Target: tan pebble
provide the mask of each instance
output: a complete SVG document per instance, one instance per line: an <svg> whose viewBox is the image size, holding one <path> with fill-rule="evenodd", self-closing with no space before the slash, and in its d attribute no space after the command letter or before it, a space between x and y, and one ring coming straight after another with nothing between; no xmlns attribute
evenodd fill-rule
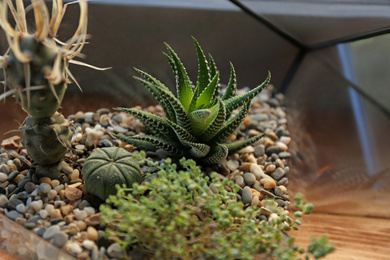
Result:
<svg viewBox="0 0 390 260"><path fill-rule="evenodd" d="M273 146L274 145L274 141L273 141L268 137L264 137L261 139L264 144L264 145L266 148L270 146Z"/></svg>
<svg viewBox="0 0 390 260"><path fill-rule="evenodd" d="M54 205L50 204L46 204L45 206L45 210L48 212L49 216L54 208Z"/></svg>
<svg viewBox="0 0 390 260"><path fill-rule="evenodd" d="M21 225L27 224L26 223L26 219L21 217L17 218L16 217L15 222Z"/></svg>
<svg viewBox="0 0 390 260"><path fill-rule="evenodd" d="M80 182L72 184L71 184L66 187L77 188L83 184Z"/></svg>
<svg viewBox="0 0 390 260"><path fill-rule="evenodd" d="M61 190L64 190L65 186L62 184L59 185L55 187L54 186L54 190L58 191L56 192L59 193L60 193Z"/></svg>
<svg viewBox="0 0 390 260"><path fill-rule="evenodd" d="M21 174L19 174L15 177L14 182L17 183L21 182L25 177L24 175L20 173Z"/></svg>
<svg viewBox="0 0 390 260"><path fill-rule="evenodd" d="M252 163L250 166L250 172L255 175L256 180L260 180L264 174L264 173L260 166L255 163Z"/></svg>
<svg viewBox="0 0 390 260"><path fill-rule="evenodd" d="M71 174L73 172L73 168L67 164L66 163L63 167L62 165L62 171L67 174Z"/></svg>
<svg viewBox="0 0 390 260"><path fill-rule="evenodd" d="M283 193L286 193L287 192L287 188L283 185L280 185L279 187Z"/></svg>
<svg viewBox="0 0 390 260"><path fill-rule="evenodd" d="M288 146L285 144L279 141L274 144L279 147L281 150L282 151L287 151L288 150Z"/></svg>
<svg viewBox="0 0 390 260"><path fill-rule="evenodd" d="M76 188L68 186L65 190L65 197L71 201L74 201L80 199L82 196L82 191Z"/></svg>
<svg viewBox="0 0 390 260"><path fill-rule="evenodd" d="M245 117L245 118L242 123L245 125L246 128L249 123L250 122L253 120L249 117Z"/></svg>
<svg viewBox="0 0 390 260"><path fill-rule="evenodd" d="M39 179L39 183L46 183L51 185L51 179L48 177L43 177Z"/></svg>
<svg viewBox="0 0 390 260"><path fill-rule="evenodd" d="M226 140L232 142L236 140L237 139L237 135L235 134L233 134Z"/></svg>
<svg viewBox="0 0 390 260"><path fill-rule="evenodd" d="M47 197L49 200L53 200L55 199L57 195L57 191L53 189L49 191L47 195Z"/></svg>
<svg viewBox="0 0 390 260"><path fill-rule="evenodd" d="M242 162L240 169L243 171L249 171L252 164L253 163L247 162Z"/></svg>
<svg viewBox="0 0 390 260"><path fill-rule="evenodd" d="M129 144L126 144L123 148L129 152L133 152L134 150L134 146Z"/></svg>
<svg viewBox="0 0 390 260"><path fill-rule="evenodd" d="M261 179L260 181L262 185L263 185L265 189L272 189L276 187L276 183L273 179L263 178L265 179Z"/></svg>
<svg viewBox="0 0 390 260"><path fill-rule="evenodd" d="M256 163L257 160L253 154L250 154L246 159L246 161L252 163Z"/></svg>
<svg viewBox="0 0 390 260"><path fill-rule="evenodd" d="M74 221L73 223L78 227L80 231L85 230L87 226L87 224L83 221Z"/></svg>
<svg viewBox="0 0 390 260"><path fill-rule="evenodd" d="M276 167L274 164L269 164L265 169L267 174L271 173L275 171Z"/></svg>
<svg viewBox="0 0 390 260"><path fill-rule="evenodd" d="M281 159L278 159L275 161L276 165L277 166L281 168L285 168L285 165Z"/></svg>
<svg viewBox="0 0 390 260"><path fill-rule="evenodd" d="M229 168L232 171L236 170L237 168L238 170L239 165L239 161L235 160L229 160L226 165L228 169Z"/></svg>
<svg viewBox="0 0 390 260"><path fill-rule="evenodd" d="M67 215L64 217L67 222L68 223L72 223L74 221L75 217L75 215L74 214L71 214Z"/></svg>
<svg viewBox="0 0 390 260"><path fill-rule="evenodd" d="M289 145L289 144L291 141L291 137L287 136L281 136L280 141L281 142L285 144L285 145Z"/></svg>
<svg viewBox="0 0 390 260"><path fill-rule="evenodd" d="M254 150L253 146L248 146L240 150L240 153L253 153L254 151Z"/></svg>
<svg viewBox="0 0 390 260"><path fill-rule="evenodd" d="M255 207L259 207L258 206L260 202L259 197L255 196L256 197L253 197L251 202L251 206Z"/></svg>
<svg viewBox="0 0 390 260"><path fill-rule="evenodd" d="M59 184L60 186L60 181L58 180L52 180L51 183L52 188L54 188L58 186Z"/></svg>
<svg viewBox="0 0 390 260"><path fill-rule="evenodd" d="M91 241L96 241L98 238L98 233L96 229L94 227L90 226L87 229L88 239L93 240Z"/></svg>
<svg viewBox="0 0 390 260"><path fill-rule="evenodd" d="M277 141L278 140L278 136L271 130L267 130L265 134L274 141Z"/></svg>
<svg viewBox="0 0 390 260"><path fill-rule="evenodd" d="M63 206L62 207L61 205L60 210L63 216L65 216L69 214L73 211L73 207L70 205L65 205Z"/></svg>
<svg viewBox="0 0 390 260"><path fill-rule="evenodd" d="M88 239L88 233L86 231L82 231L81 233L80 231L80 236L78 238L79 241L82 241Z"/></svg>
<svg viewBox="0 0 390 260"><path fill-rule="evenodd" d="M61 199L66 199L65 192L65 190L60 190L58 193Z"/></svg>
<svg viewBox="0 0 390 260"><path fill-rule="evenodd" d="M89 260L90 258L89 252L83 252L79 254L78 253L77 258L79 260Z"/></svg>
<svg viewBox="0 0 390 260"><path fill-rule="evenodd" d="M84 220L86 224L86 225L90 226L94 226L100 224L101 215L102 215L101 213L97 213L95 214L94 214L89 217L88 217Z"/></svg>
<svg viewBox="0 0 390 260"><path fill-rule="evenodd" d="M255 129L249 129L248 133L249 137L251 137L258 136L262 134L261 132Z"/></svg>
<svg viewBox="0 0 390 260"><path fill-rule="evenodd" d="M80 231L77 225L73 223L71 223L67 226L69 227L69 231L68 231L70 235L75 235Z"/></svg>
<svg viewBox="0 0 390 260"><path fill-rule="evenodd" d="M68 176L71 180L79 178L80 174L79 170L78 169L74 169L71 174L68 175Z"/></svg>
<svg viewBox="0 0 390 260"><path fill-rule="evenodd" d="M21 137L16 135L15 136L5 139L1 142L1 146L5 148L3 149L15 150L19 148L20 147Z"/></svg>
<svg viewBox="0 0 390 260"><path fill-rule="evenodd" d="M59 209L53 209L50 213L50 217L52 220L57 219L63 218L62 217L61 213Z"/></svg>

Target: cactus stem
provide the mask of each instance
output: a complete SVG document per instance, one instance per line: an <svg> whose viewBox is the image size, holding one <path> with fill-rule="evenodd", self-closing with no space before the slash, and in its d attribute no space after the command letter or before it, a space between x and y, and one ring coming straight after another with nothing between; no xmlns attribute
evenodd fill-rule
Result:
<svg viewBox="0 0 390 260"><path fill-rule="evenodd" d="M27 92L27 105L29 109L30 107L31 94L30 89L31 81L30 64L28 63L23 63L24 72L25 78L25 89Z"/></svg>

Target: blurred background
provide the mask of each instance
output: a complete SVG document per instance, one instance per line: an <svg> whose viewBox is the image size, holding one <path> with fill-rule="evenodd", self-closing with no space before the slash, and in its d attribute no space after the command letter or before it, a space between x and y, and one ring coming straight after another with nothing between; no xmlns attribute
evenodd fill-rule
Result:
<svg viewBox="0 0 390 260"><path fill-rule="evenodd" d="M373 219L390 220L390 139L388 135L390 127L390 6L386 0L230 0L90 0L88 33L92 36L83 52L86 56L84 62L101 67L113 67L103 72L71 64L71 69L84 91L79 91L75 84L70 85L62 106L62 111L66 116L81 110L87 112L103 107L149 105L155 102L148 92L131 77L135 75L133 67L139 68L158 78L168 86L174 86L174 76L162 52L166 51L164 42L168 43L179 55L191 77L195 80L197 73L197 60L191 36L197 39L206 53L211 53L221 73L221 82L228 82L230 60L235 66L239 87L255 87L265 79L268 69L272 74L272 82L278 90L286 95L289 122L288 126L294 142L290 149L295 156L292 162L289 188L294 192L302 192L315 206L315 212L340 216L364 217L365 220ZM25 115L11 97L0 103L0 136L5 139L15 134ZM78 18L78 5L70 5L59 34L65 39L73 34ZM390 222L385 221L378 227L383 233L379 240L389 240ZM7 47L5 37L0 33L0 50L3 54Z"/></svg>

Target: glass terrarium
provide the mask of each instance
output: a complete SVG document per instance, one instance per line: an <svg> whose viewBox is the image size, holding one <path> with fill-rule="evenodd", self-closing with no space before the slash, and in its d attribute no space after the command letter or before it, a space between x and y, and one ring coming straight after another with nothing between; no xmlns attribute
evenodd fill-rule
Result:
<svg viewBox="0 0 390 260"><path fill-rule="evenodd" d="M277 187L288 192L265 188L267 184L251 170L245 152L230 154L216 166L201 166L203 172L216 172L239 185L239 199L243 200L245 187L252 189L252 197L243 207L255 208L264 215L268 208L252 198L291 198L283 207L292 212L294 194L302 193L307 201L315 205L312 214L303 217L300 230L287 232L288 236L294 236L298 244L308 246L311 237L327 236L337 250L324 259L385 259L390 253L386 241L390 241L390 201L387 194L390 190L390 139L386 134L390 126L390 96L388 71L390 59L389 41L390 23L389 19L390 7L386 1L338 1L242 0L184 1L90 0L88 4L88 42L75 60L108 70L100 71L87 66L69 65L73 75L59 110L72 123L74 136L70 154L66 159L71 168L66 180L59 181L64 187L63 196L72 207L71 213L64 214L60 188L50 203L46 193L39 193L46 180L36 179L37 193L30 202L41 199L44 205L38 210L29 212L31 216L41 214L36 226L25 228L27 222L11 220L6 217L12 209L2 201L0 240L15 259L29 257L33 259L56 257L93 259L123 257L122 249L109 245L116 244L118 237L110 239L104 236L104 225L94 222L102 201L90 197L84 185L83 168L87 155L100 148L119 145L131 152L138 151L133 145L115 139L113 134L128 134L130 127L124 127L122 120L137 124L130 129L136 134L145 127L131 116L126 117L113 108L122 107L146 111L165 117L163 105L133 76L141 76L134 68L140 69L162 82L175 95L179 95L176 86L180 67L161 52L172 54L164 43L168 44L180 58L192 83L196 84L201 70L199 54L194 47L193 36L199 42L214 75L211 64L215 63L220 76L221 101L230 84L233 64L237 81L237 95L248 93L264 81L269 71L272 75L270 86L254 97L248 117L238 128L235 138L247 139L264 133L265 137L251 146L258 155L254 160L263 173L277 179ZM35 167L21 143L21 131L27 114L10 95L0 103L0 133L3 147L19 152ZM1 192L8 202L13 195L27 190L13 181L22 171L28 176L27 166L13 170L15 157L7 157L0 169L4 176L0 179ZM78 28L80 9L77 4L70 4L58 31L58 42L66 42ZM40 212L46 204L52 204L66 220L59 227L69 240L52 245L43 240L53 241L46 231L62 221ZM95 124L101 124L106 140L86 141L86 132L99 131ZM39 26L34 20L33 8L26 8L28 29L32 32ZM1 29L0 36L0 54L8 55L9 41ZM268 142L279 143L279 157L273 156ZM146 152L146 157L169 156L160 150ZM28 243L38 245L30 250L20 247L14 247L15 243ZM260 188L248 183L248 173L253 173ZM142 164L142 174L153 173L152 165ZM77 224L73 229L68 227L81 219L92 221L87 225ZM277 177L274 168L283 168L284 179ZM33 191L18 198L25 204ZM48 10L52 10L52 2L47 0ZM130 256L139 257L141 253L136 251ZM272 111L272 116L264 115L265 111ZM239 135L249 131L253 136ZM9 177L14 171L18 171L13 178ZM12 21L11 10L7 14ZM11 192L8 185L14 185ZM67 187L69 196L64 194ZM77 199L69 199L73 194Z"/></svg>

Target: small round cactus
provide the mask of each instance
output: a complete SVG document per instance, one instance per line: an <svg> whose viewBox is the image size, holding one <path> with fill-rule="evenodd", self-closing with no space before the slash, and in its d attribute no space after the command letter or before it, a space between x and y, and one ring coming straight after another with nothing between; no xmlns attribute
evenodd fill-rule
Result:
<svg viewBox="0 0 390 260"><path fill-rule="evenodd" d="M121 185L125 184L128 187L132 187L133 183L140 183L142 179L141 171L137 162L132 157L131 153L122 148L114 147L108 147L99 149L92 153L90 157L85 162L83 169L83 176L88 193L96 196L103 200L107 199L109 195L114 195L117 191L115 186L118 184Z"/></svg>

